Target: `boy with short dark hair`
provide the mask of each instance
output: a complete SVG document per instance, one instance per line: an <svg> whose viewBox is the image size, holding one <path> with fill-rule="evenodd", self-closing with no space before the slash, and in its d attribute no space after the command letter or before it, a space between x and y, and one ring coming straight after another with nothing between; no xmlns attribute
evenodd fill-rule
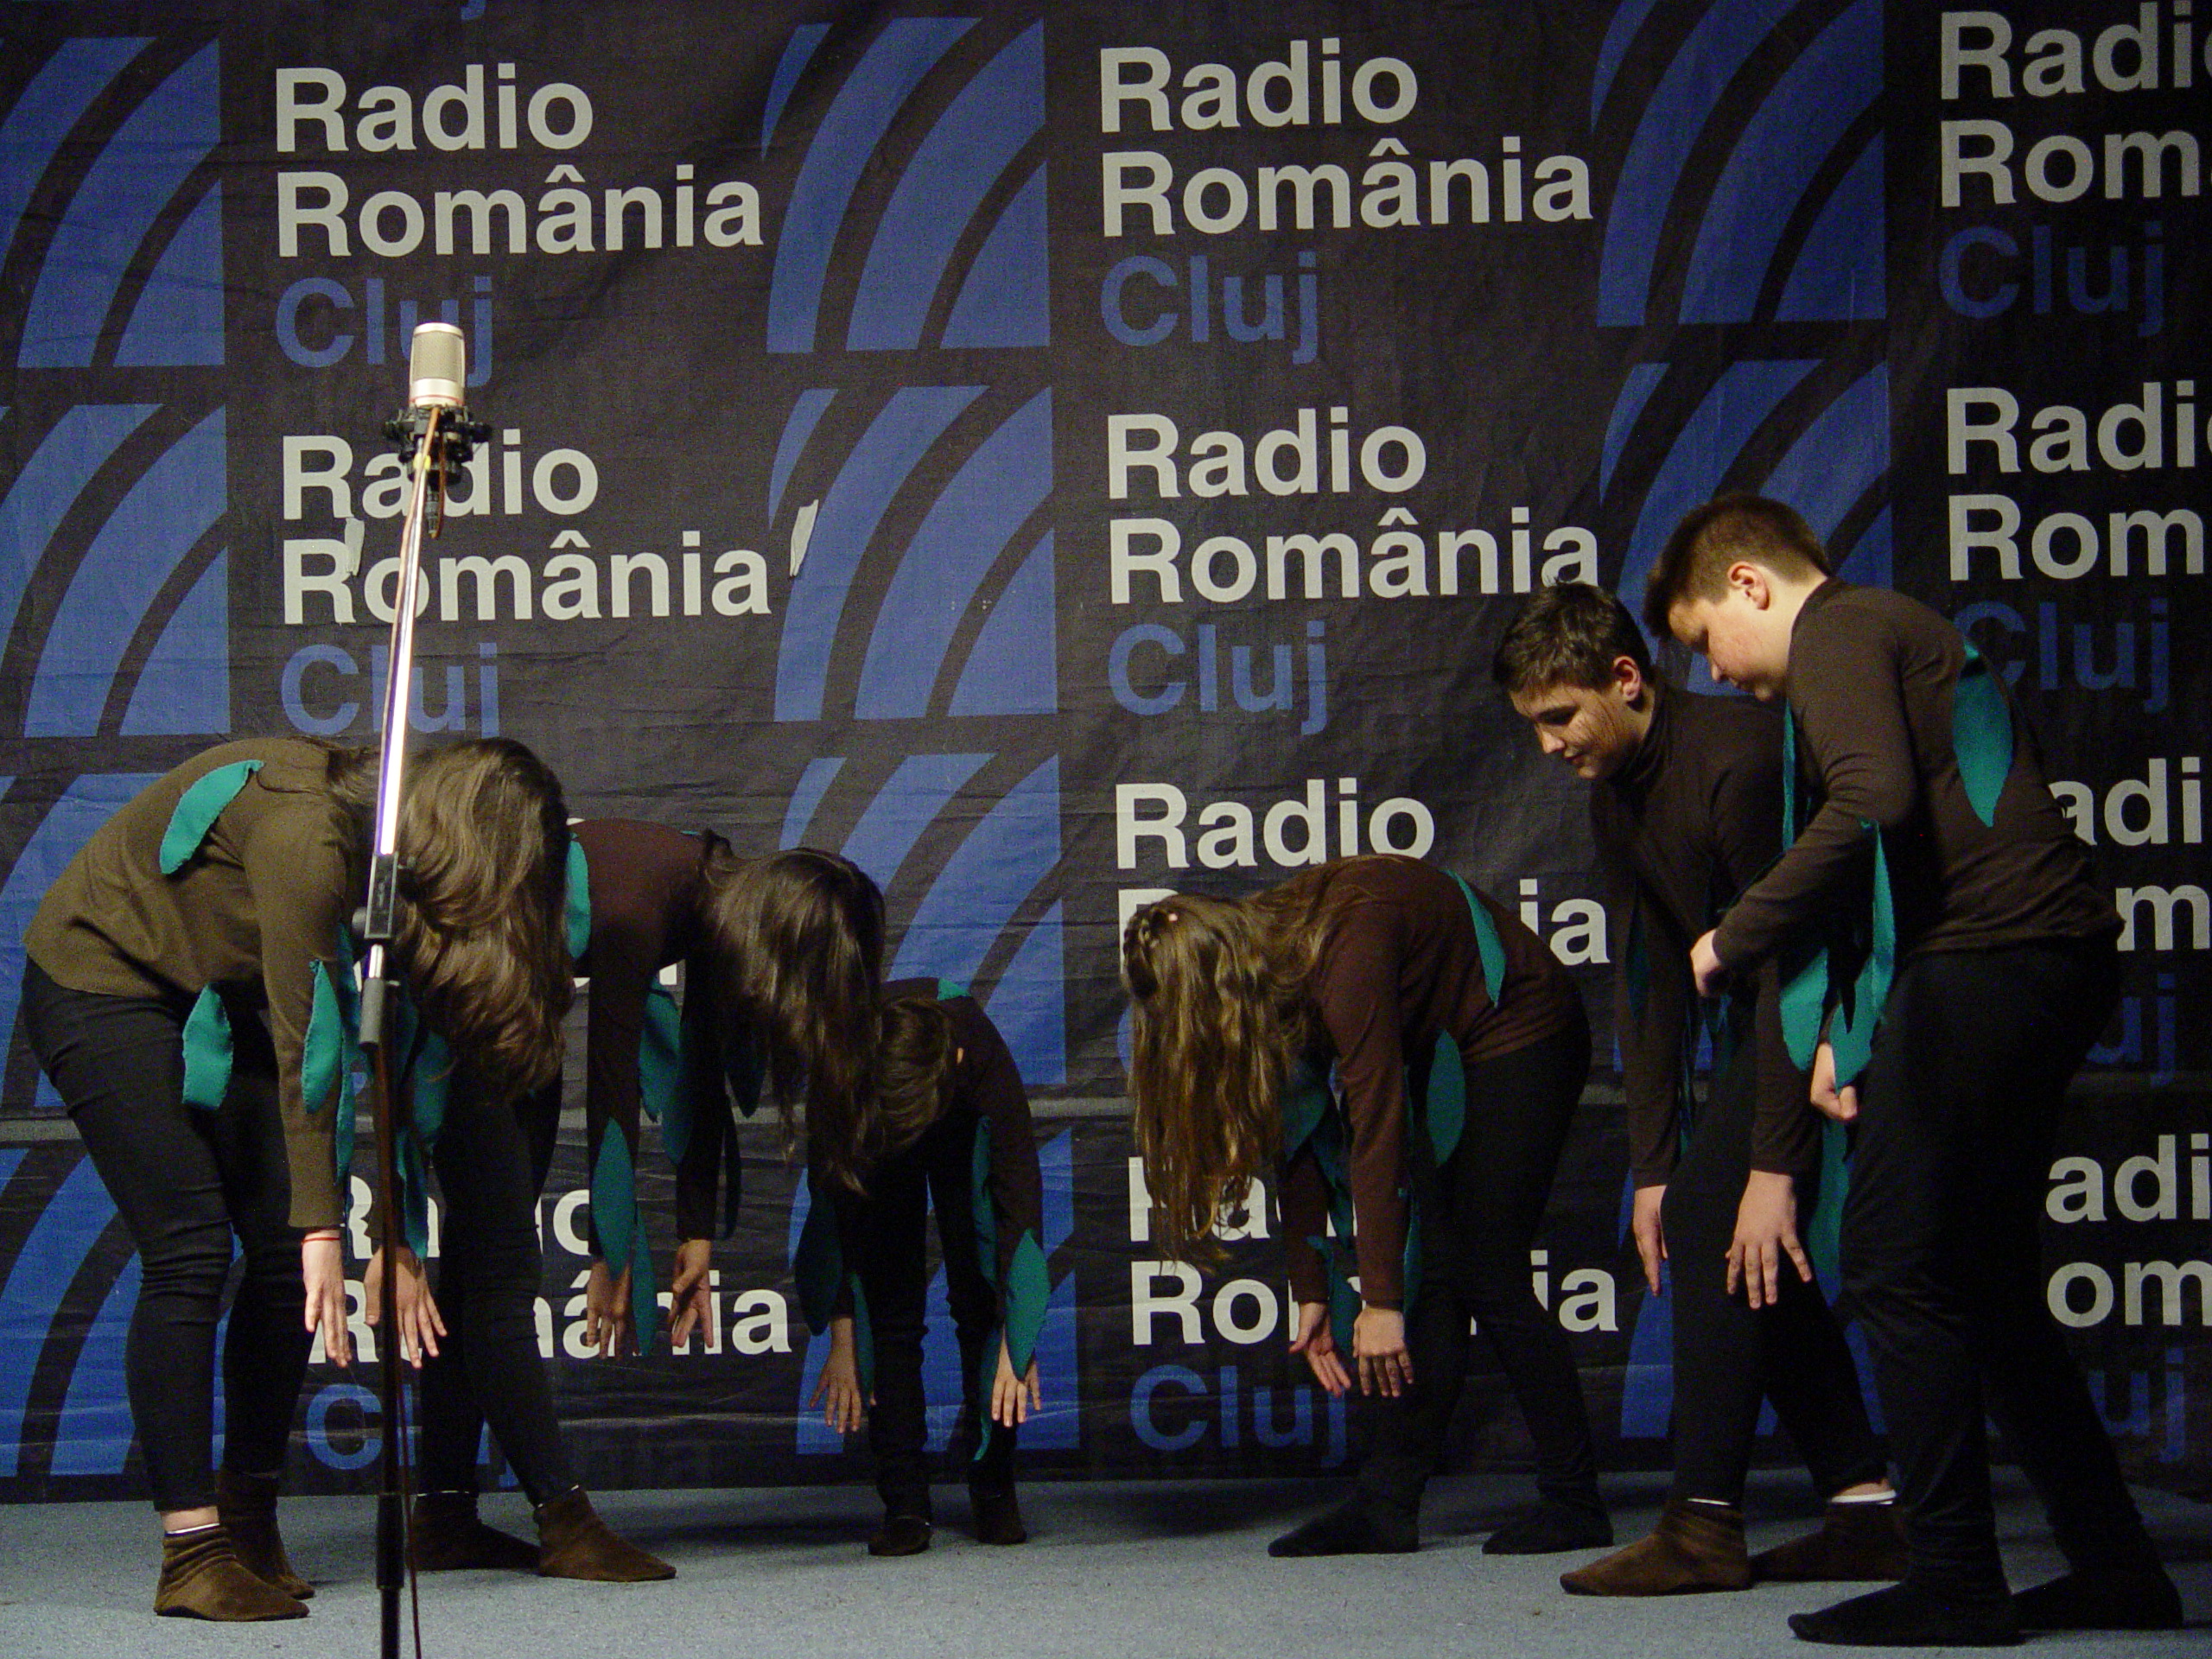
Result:
<svg viewBox="0 0 2212 1659"><path fill-rule="evenodd" d="M1732 999L1707 1102L1693 1111L1687 1083L1697 1021L1688 946L1781 848L1781 721L1751 702L1688 695L1655 675L1642 632L1616 598L1578 582L1539 590L1504 633L1492 672L1544 749L1591 782L1593 836L1607 881L1616 968L1616 1030L1624 1068L1634 1193L1631 1230L1653 1294L1668 1261L1674 1293L1675 1479L1654 1534L1561 1580L1576 1594L1639 1595L1745 1588L1756 1580L1896 1579L1904 1558L1883 1458L1868 1424L1855 1366L1800 1244L1798 1222L1817 1197L1821 1146L1803 1071L1790 1061L1783 1039L1773 971L1742 980ZM1831 1508L1821 1532L1749 1559L1740 1504L1762 1401L1769 1396Z"/></svg>
<svg viewBox="0 0 2212 1659"><path fill-rule="evenodd" d="M2045 783L2037 748L2001 685L1951 625L1916 601L1829 579L1796 513L1772 501L1727 496L1688 514L1653 567L1645 609L1727 681L1768 702L1785 695L1819 804L1791 848L1692 948L1692 969L1707 995L1874 897L1873 962L1894 950L1894 978L1831 1027L1814 1065L1814 1101L1854 1128L1842 1242L1844 1281L1868 1335L1908 1515L1909 1566L1903 1583L1790 1620L1801 1638L1863 1645L2000 1645L2018 1641L2022 1629L2177 1628L2181 1603L2143 1528L2102 1423L2044 1303L2037 1224L2056 1125L2069 1081L2116 1002L2118 918ZM2069 1573L2011 1598L1996 1547L1984 1414L1994 1418L2047 1508ZM1872 1001L1881 1013L1870 1047L1837 1067L1835 1045L1864 1044Z"/></svg>

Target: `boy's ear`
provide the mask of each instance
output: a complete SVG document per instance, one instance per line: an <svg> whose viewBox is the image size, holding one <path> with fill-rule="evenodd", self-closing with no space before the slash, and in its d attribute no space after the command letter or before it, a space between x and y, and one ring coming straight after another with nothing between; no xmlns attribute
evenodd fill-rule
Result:
<svg viewBox="0 0 2212 1659"><path fill-rule="evenodd" d="M1748 560L1739 559L1731 564L1726 573L1726 582L1731 591L1740 593L1755 608L1764 610L1769 607L1773 595L1770 576L1763 566Z"/></svg>

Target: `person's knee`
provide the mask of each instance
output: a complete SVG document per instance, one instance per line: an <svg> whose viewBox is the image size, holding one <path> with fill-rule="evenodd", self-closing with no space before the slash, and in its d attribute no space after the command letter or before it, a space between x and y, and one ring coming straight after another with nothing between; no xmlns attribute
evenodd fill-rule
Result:
<svg viewBox="0 0 2212 1659"><path fill-rule="evenodd" d="M165 1230L160 1236L140 1241L141 1285L149 1292L195 1292L219 1296L227 1278L232 1257L231 1230L226 1220L217 1218L181 1224ZM298 1270L296 1260L292 1265L296 1278Z"/></svg>

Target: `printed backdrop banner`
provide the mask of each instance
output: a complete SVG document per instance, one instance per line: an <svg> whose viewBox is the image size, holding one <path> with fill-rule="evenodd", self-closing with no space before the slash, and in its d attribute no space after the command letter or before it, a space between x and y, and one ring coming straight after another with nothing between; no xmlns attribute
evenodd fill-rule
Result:
<svg viewBox="0 0 2212 1659"><path fill-rule="evenodd" d="M2054 0L1960 10L1880 0L1623 0L1620 4L1026 3L603 7L519 0L359 9L238 4L12 3L0 24L0 1033L15 1027L22 924L85 836L145 781L213 741L271 731L374 741L392 607L420 615L415 728L520 737L556 766L575 811L719 828L744 849L819 844L856 858L889 895L893 971L970 984L1009 1040L1038 1102L1056 1309L1043 1347L1049 1406L1022 1453L1042 1470L1287 1470L1344 1462L1360 1423L1285 1368L1280 1255L1259 1236L1205 1273L1153 1258L1128 1160L1114 940L1129 905L1177 886L1241 893L1338 853L1404 851L1454 868L1516 906L1582 978L1600 1059L1530 1272L1577 1344L1616 1461L1664 1460L1669 1303L1645 1296L1624 1234L1624 1146L1609 1070L1611 955L1580 784L1541 756L1488 682L1490 647L1522 595L1581 578L1630 598L1678 515L1721 489L1756 489L1798 505L1851 579L1896 586L1952 616L2011 682L2126 925L2127 996L2085 1075L2048 1198L2050 1291L2136 1471L2187 1485L2212 1475L2212 1166L2202 759L2212 724L2204 581L2205 107L2212 30L2180 4ZM547 1194L541 1335L597 1484L820 1478L836 1448L800 1412L819 1360L793 1322L784 1260L802 1203L777 1134L758 1128L741 1233L721 1255L719 1351L584 1362L573 1148ZM9 1043L0 1114L0 1497L136 1491L118 1378L136 1259L26 1048ZM401 472L378 428L404 397L412 327L438 317L467 332L470 405L491 423L412 596L397 592ZM379 1432L360 1382L318 1364L302 1428L319 1479L354 1480ZM1471 1414L1464 1456L1523 1457L1511 1412ZM1719 688L1671 647L1669 667L1697 695Z"/></svg>

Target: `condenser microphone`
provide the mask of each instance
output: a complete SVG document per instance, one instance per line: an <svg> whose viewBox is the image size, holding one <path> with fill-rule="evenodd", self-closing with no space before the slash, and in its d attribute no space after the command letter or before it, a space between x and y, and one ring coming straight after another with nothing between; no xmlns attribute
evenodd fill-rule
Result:
<svg viewBox="0 0 2212 1659"><path fill-rule="evenodd" d="M466 372L466 348L461 329L454 324L440 321L422 322L414 331L410 350L410 405L414 407L459 408L463 404Z"/></svg>

